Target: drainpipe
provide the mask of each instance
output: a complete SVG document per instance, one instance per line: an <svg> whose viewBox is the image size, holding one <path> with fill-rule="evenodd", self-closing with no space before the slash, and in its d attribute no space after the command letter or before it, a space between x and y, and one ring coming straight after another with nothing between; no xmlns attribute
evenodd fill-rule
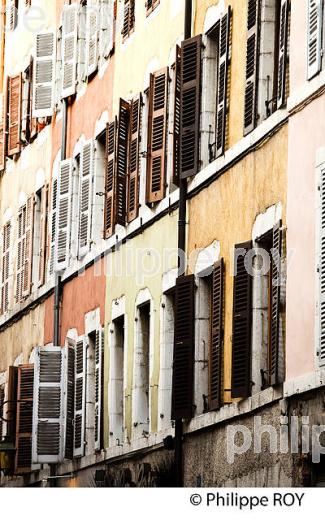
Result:
<svg viewBox="0 0 325 520"><path fill-rule="evenodd" d="M186 221L187 213L186 215L187 203L187 179L180 178L179 195L179 209L178 232L178 250L186 253ZM181 419L175 421L175 457L176 483L177 487L183 487L183 422ZM192 37L192 0L185 0L185 10L184 33L184 40ZM181 260L179 260L179 269L178 276L183 276L185 273L185 266Z"/></svg>

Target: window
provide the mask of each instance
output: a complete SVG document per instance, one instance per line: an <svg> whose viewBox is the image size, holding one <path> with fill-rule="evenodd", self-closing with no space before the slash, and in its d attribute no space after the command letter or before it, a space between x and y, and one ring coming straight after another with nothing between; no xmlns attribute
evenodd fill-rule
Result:
<svg viewBox="0 0 325 520"><path fill-rule="evenodd" d="M56 32L43 32L36 35L36 45L35 58L33 61L33 96L32 117L34 118L49 117L53 115L55 100L55 82L56 60Z"/></svg>
<svg viewBox="0 0 325 520"><path fill-rule="evenodd" d="M135 0L124 0L124 19L122 32L123 40L124 40L129 37L132 32L134 31L135 19Z"/></svg>
<svg viewBox="0 0 325 520"><path fill-rule="evenodd" d="M11 237L11 223L9 222L3 227L2 240L2 250L1 273L1 312L2 314L6 313L9 309L10 297L10 271L11 273L10 264L10 259Z"/></svg>
<svg viewBox="0 0 325 520"><path fill-rule="evenodd" d="M146 0L145 4L146 6L146 12L147 16L159 5L160 1L161 0Z"/></svg>
<svg viewBox="0 0 325 520"><path fill-rule="evenodd" d="M144 434L148 434L150 430L150 410L149 406L150 402L150 340L150 313L151 309L150 302L139 307L137 311L136 332L136 341L134 365L134 377L133 400L133 424L134 432L140 437Z"/></svg>
<svg viewBox="0 0 325 520"><path fill-rule="evenodd" d="M18 216L18 235L17 254L16 277L16 302L19 303L29 296L32 287L33 247L34 214L34 196L31 196L23 207L20 208Z"/></svg>
<svg viewBox="0 0 325 520"><path fill-rule="evenodd" d="M124 365L125 353L125 317L122 316L112 322L112 337L110 365L110 445L114 446L123 444L124 438L124 419L125 415L124 408L125 369Z"/></svg>

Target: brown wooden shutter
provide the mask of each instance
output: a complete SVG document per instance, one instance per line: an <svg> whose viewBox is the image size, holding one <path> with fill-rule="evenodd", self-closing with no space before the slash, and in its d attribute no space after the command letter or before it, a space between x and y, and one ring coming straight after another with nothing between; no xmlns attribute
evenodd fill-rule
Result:
<svg viewBox="0 0 325 520"><path fill-rule="evenodd" d="M286 89L288 50L288 41L289 19L289 0L281 0L280 16L279 39L279 47L278 70L278 78L277 101L277 109L281 108L286 102Z"/></svg>
<svg viewBox="0 0 325 520"><path fill-rule="evenodd" d="M21 117L21 102L22 80L22 75L20 74L13 77L8 78L9 113L8 122L8 156L12 156L20 151L20 139Z"/></svg>
<svg viewBox="0 0 325 520"><path fill-rule="evenodd" d="M3 228L2 254L2 270L0 282L1 288L1 314L7 312L9 305L9 300L10 264L10 253L11 231L11 225L9 221Z"/></svg>
<svg viewBox="0 0 325 520"><path fill-rule="evenodd" d="M106 163L105 186L105 195L104 228L104 238L109 238L114 232L116 223L114 218L115 212L114 208L115 204L114 196L115 190L115 173L116 169L115 164L116 142L117 124L117 119L115 121L107 125L106 134Z"/></svg>
<svg viewBox="0 0 325 520"><path fill-rule="evenodd" d="M33 396L34 374L34 365L22 365L18 367L17 407L16 447L15 474L20 474L32 471L31 470L32 435L33 409Z"/></svg>
<svg viewBox="0 0 325 520"><path fill-rule="evenodd" d="M195 341L194 329L195 309L194 297L195 295L195 280L194 275L179 277L176 282L175 307L175 325L174 348L173 373L172 396L172 420L192 418L193 410L194 361Z"/></svg>
<svg viewBox="0 0 325 520"><path fill-rule="evenodd" d="M229 7L226 14L222 18L220 23L219 34L218 57L218 70L217 93L216 131L216 158L223 154L225 150L226 130L226 124L228 107L227 105L228 101L227 97L228 91L229 52L230 50L230 34L231 12L231 8Z"/></svg>
<svg viewBox="0 0 325 520"><path fill-rule="evenodd" d="M7 403L6 417L7 423L7 435L9 439L14 444L16 440L16 436L17 398L17 383L18 371L17 367L10 366L8 372L7 399L6 397Z"/></svg>
<svg viewBox="0 0 325 520"><path fill-rule="evenodd" d="M159 5L160 1L161 0L147 0L145 4L146 6L146 12L147 16Z"/></svg>
<svg viewBox="0 0 325 520"><path fill-rule="evenodd" d="M181 142L181 177L184 178L197 174L199 167L199 145L200 123L201 87L201 58L202 34L182 42L181 63L181 122L180 126Z"/></svg>
<svg viewBox="0 0 325 520"><path fill-rule="evenodd" d="M46 270L47 250L47 235L48 213L48 194L49 188L48 184L43 186L41 193L41 204L40 227L40 233L39 272L39 286L44 285L45 281Z"/></svg>
<svg viewBox="0 0 325 520"><path fill-rule="evenodd" d="M124 18L122 31L123 39L127 38L134 29L135 21L135 0L124 0Z"/></svg>
<svg viewBox="0 0 325 520"><path fill-rule="evenodd" d="M5 168L6 145L6 97L4 93L0 94L0 171L3 171Z"/></svg>
<svg viewBox="0 0 325 520"><path fill-rule="evenodd" d="M179 184L180 172L180 128L181 106L181 49L177 44L176 47L175 74L174 108L174 113L173 136L173 183L177 185Z"/></svg>
<svg viewBox="0 0 325 520"><path fill-rule="evenodd" d="M31 293L32 285L32 277L33 255L33 238L34 216L34 208L35 200L34 195L28 198L26 206L26 216L25 243L23 275L23 296L26 297Z"/></svg>
<svg viewBox="0 0 325 520"><path fill-rule="evenodd" d="M282 230L281 232L282 222L280 221L273 229L272 261L272 266L271 307L271 329L270 368L271 386L280 383L279 363L280 331L280 301L281 279L281 266L282 244Z"/></svg>
<svg viewBox="0 0 325 520"><path fill-rule="evenodd" d="M219 409L222 403L222 390L221 386L222 382L222 357L223 335L223 325L224 271L224 266L223 259L215 264L212 276L212 318L211 337L210 348L209 371L209 409L214 410Z"/></svg>
<svg viewBox="0 0 325 520"><path fill-rule="evenodd" d="M147 202L152 203L157 202L163 199L165 195L166 181L166 148L167 126L168 88L168 67L151 74L150 81L149 104L148 133L147 166Z"/></svg>
<svg viewBox="0 0 325 520"><path fill-rule="evenodd" d="M255 128L257 119L258 75L259 51L260 25L260 0L248 0L247 40L246 69L245 101L244 108L244 135L246 135Z"/></svg>
<svg viewBox="0 0 325 520"><path fill-rule="evenodd" d="M124 226L126 221L126 191L128 167L129 128L130 118L130 104L124 100L120 99L119 117L118 124L117 148L116 153L116 223Z"/></svg>
<svg viewBox="0 0 325 520"><path fill-rule="evenodd" d="M252 249L252 242L241 244L235 246L235 268L233 302L233 325L232 348L232 398L247 397L251 394L251 325L252 303L252 275L247 270L245 264L245 254ZM239 254L242 249L244 254Z"/></svg>
<svg viewBox="0 0 325 520"><path fill-rule="evenodd" d="M140 163L139 158L139 153L141 138L141 127L142 105L142 94L131 102L130 125L129 155L128 172L127 195L127 221L130 222L137 218L139 210L139 167Z"/></svg>

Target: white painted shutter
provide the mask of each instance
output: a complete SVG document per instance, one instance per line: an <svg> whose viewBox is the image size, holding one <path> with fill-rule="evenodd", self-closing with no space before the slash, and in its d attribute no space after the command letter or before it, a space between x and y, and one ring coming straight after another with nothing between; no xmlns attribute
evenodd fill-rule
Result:
<svg viewBox="0 0 325 520"><path fill-rule="evenodd" d="M92 139L83 144L81 153L80 168L81 175L80 176L80 190L79 213L79 256L84 256L89 250L91 235L92 202L93 202L92 192L94 165L94 145Z"/></svg>
<svg viewBox="0 0 325 520"><path fill-rule="evenodd" d="M49 267L49 274L52 275L54 271L55 259L55 246L56 242L57 220L57 215L58 193L58 179L54 178L52 182L52 195L51 212L50 223L51 227L50 231L51 235L50 258Z"/></svg>
<svg viewBox="0 0 325 520"><path fill-rule="evenodd" d="M33 421L32 460L33 464L54 463L63 462L64 456L65 420L66 406L64 402L66 397L65 386L65 378L67 362L67 348L55 347L37 347L35 361L34 392Z"/></svg>
<svg viewBox="0 0 325 520"><path fill-rule="evenodd" d="M100 8L100 35L99 52L100 56L106 58L110 55L113 48L114 42L114 0L102 0Z"/></svg>
<svg viewBox="0 0 325 520"><path fill-rule="evenodd" d="M16 27L17 23L18 13L15 4L15 0L7 0L6 11L6 19L7 31L13 31Z"/></svg>
<svg viewBox="0 0 325 520"><path fill-rule="evenodd" d="M53 32L43 32L36 35L36 47L34 63L33 80L33 107L32 114L33 118L52 116L55 102L55 80L56 58L56 33L52 31Z"/></svg>
<svg viewBox="0 0 325 520"><path fill-rule="evenodd" d="M72 159L68 159L61 162L60 167L58 189L58 198L56 238L55 251L55 270L59 271L67 268L69 262L70 244L71 218L72 192L72 181L73 163Z"/></svg>
<svg viewBox="0 0 325 520"><path fill-rule="evenodd" d="M99 21L98 12L98 6L91 4L87 4L86 27L86 71L85 73L87 77L94 73L96 71L98 64L98 19Z"/></svg>
<svg viewBox="0 0 325 520"><path fill-rule="evenodd" d="M95 356L95 450L97 451L101 449L102 429L102 405L103 383L103 371L104 349L104 329L96 331Z"/></svg>
<svg viewBox="0 0 325 520"><path fill-rule="evenodd" d="M323 17L322 0L308 0L308 16L307 39L308 37L307 46L307 78L310 79L314 77L321 69L322 38L323 26Z"/></svg>
<svg viewBox="0 0 325 520"><path fill-rule="evenodd" d="M318 183L319 197L319 206L318 211L319 217L318 222L317 245L317 253L318 257L317 268L319 280L318 287L319 287L318 304L318 349L318 362L320 367L325 367L325 163L322 163L319 168L319 179Z"/></svg>
<svg viewBox="0 0 325 520"><path fill-rule="evenodd" d="M74 449L73 451L74 457L81 457L84 455L85 437L85 420L86 398L86 359L87 345L86 338L84 337L78 339L75 349L75 384L74 407Z"/></svg>
<svg viewBox="0 0 325 520"><path fill-rule="evenodd" d="M76 93L77 69L78 20L78 4L73 4L64 6L62 17L62 90L61 94L62 98L65 98Z"/></svg>

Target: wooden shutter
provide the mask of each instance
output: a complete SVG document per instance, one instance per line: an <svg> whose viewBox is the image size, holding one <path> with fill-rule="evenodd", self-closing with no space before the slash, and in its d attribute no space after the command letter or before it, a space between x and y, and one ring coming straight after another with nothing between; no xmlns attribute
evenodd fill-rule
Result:
<svg viewBox="0 0 325 520"><path fill-rule="evenodd" d="M86 19L86 76L88 77L96 71L98 64L98 7L95 5L87 4Z"/></svg>
<svg viewBox="0 0 325 520"><path fill-rule="evenodd" d="M8 96L9 100L8 129L8 156L12 156L15 154L20 152L20 140L21 118L21 104L22 82L22 75L18 73L18 75L8 78Z"/></svg>
<svg viewBox="0 0 325 520"><path fill-rule="evenodd" d="M92 219L93 189L94 161L94 145L92 139L83 144L81 152L80 169L81 173L80 178L80 191L79 214L79 256L82 256L88 253L90 247Z"/></svg>
<svg viewBox="0 0 325 520"><path fill-rule="evenodd" d="M255 128L257 119L258 73L260 37L260 0L248 0L247 36L246 69L245 99L244 108L244 135L246 135Z"/></svg>
<svg viewBox="0 0 325 520"><path fill-rule="evenodd" d="M229 7L226 14L221 18L219 32L218 57L218 68L217 91L216 129L216 158L223 154L225 150L226 130L226 125L228 106L228 100L227 96L228 92L228 79L230 43L231 8Z"/></svg>
<svg viewBox="0 0 325 520"><path fill-rule="evenodd" d="M66 402L66 378L67 356L67 348L53 346L51 347L44 347L36 349L35 368L33 422L32 462L36 464L53 463L63 462L64 454L65 424Z"/></svg>
<svg viewBox="0 0 325 520"><path fill-rule="evenodd" d="M76 94L77 66L78 38L78 4L73 4L64 6L62 17L62 86L61 97L64 98Z"/></svg>
<svg viewBox="0 0 325 520"><path fill-rule="evenodd" d="M44 285L45 281L46 266L47 254L47 227L48 205L48 184L46 184L42 187L41 194L41 204L40 227L40 242L39 263L39 267L38 280L39 286Z"/></svg>
<svg viewBox="0 0 325 520"><path fill-rule="evenodd" d="M104 238L107 239L115 232L115 213L114 208L115 204L114 197L116 180L115 177L116 168L115 164L116 160L116 143L117 123L117 119L115 121L107 125L106 134L106 143L105 160L106 164L105 185L105 203L104 220L105 218L104 227Z"/></svg>
<svg viewBox="0 0 325 520"><path fill-rule="evenodd" d="M147 16L159 5L160 1L161 0L147 0L145 6L146 4L146 10Z"/></svg>
<svg viewBox="0 0 325 520"><path fill-rule="evenodd" d="M307 32L308 30L307 43L307 79L310 80L321 70L322 52L323 15L323 4L322 0L308 0L308 25Z"/></svg>
<svg viewBox="0 0 325 520"><path fill-rule="evenodd" d="M18 220L18 225L17 248L17 254L16 277L16 302L19 303L22 299L23 295L24 279L24 265L26 245L26 205L19 209Z"/></svg>
<svg viewBox="0 0 325 520"><path fill-rule="evenodd" d="M32 471L31 470L32 454L32 437L33 415L33 399L34 377L34 365L22 365L18 367L17 407L16 445L15 474L20 474Z"/></svg>
<svg viewBox="0 0 325 520"><path fill-rule="evenodd" d="M104 351L104 329L96 331L95 349L95 450L100 450L102 447L102 436L103 432L102 429L103 415L102 417L103 409L103 373Z"/></svg>
<svg viewBox="0 0 325 520"><path fill-rule="evenodd" d="M84 455L85 439L85 418L86 396L86 359L87 343L85 337L78 340L76 344L75 355L75 394L74 433L74 457L80 457Z"/></svg>
<svg viewBox="0 0 325 520"><path fill-rule="evenodd" d="M66 400L65 404L66 408L66 419L65 442L65 459L73 459L74 430L74 404L75 382L74 380L75 376L75 347L69 346L65 349L67 350L66 357L67 368L66 369L66 382L65 386L66 392Z"/></svg>
<svg viewBox="0 0 325 520"><path fill-rule="evenodd" d="M100 6L100 26L99 49L99 56L105 58L109 57L113 49L114 43L114 0L102 0Z"/></svg>
<svg viewBox="0 0 325 520"><path fill-rule="evenodd" d="M127 38L131 33L134 29L135 21L135 0L124 0L124 18L122 32L123 39Z"/></svg>
<svg viewBox="0 0 325 520"><path fill-rule="evenodd" d="M202 35L198 35L193 38L183 41L181 49L181 122L180 126L181 144L181 177L184 178L197 174L199 167L199 144L200 122L201 88L201 57Z"/></svg>
<svg viewBox="0 0 325 520"><path fill-rule="evenodd" d="M34 83L33 77L34 73L34 60L32 56L31 58L29 72L30 76L29 77L29 92L28 115L28 123L29 141L31 142L33 139L37 134L38 127L37 126L37 118L33 117L33 100L35 92L33 87Z"/></svg>
<svg viewBox="0 0 325 520"><path fill-rule="evenodd" d="M33 239L34 217L34 210L35 200L34 195L28 198L26 205L25 238L24 260L23 271L23 296L26 297L30 295L32 287L32 278L33 256Z"/></svg>
<svg viewBox="0 0 325 520"><path fill-rule="evenodd" d="M222 259L214 265L212 277L212 311L211 315L212 319L209 366L209 409L214 410L219 409L222 403L222 390L221 386L222 380L222 358L223 332L224 278L224 264Z"/></svg>
<svg viewBox="0 0 325 520"><path fill-rule="evenodd" d="M53 274L55 262L56 247L57 225L57 217L58 195L58 179L54 178L52 181L52 191L51 214L51 228L50 232L51 234L50 257L49 274Z"/></svg>
<svg viewBox="0 0 325 520"><path fill-rule="evenodd" d="M169 79L168 68L165 68L151 75L150 80L149 105L148 131L147 168L147 202L152 203L157 202L163 199L165 195L166 185L166 152L168 101L168 81Z"/></svg>
<svg viewBox="0 0 325 520"><path fill-rule="evenodd" d="M270 358L270 369L271 385L279 384L281 382L280 377L279 368L280 328L280 301L281 279L281 267L282 245L282 222L280 221L273 229L272 261L272 277L271 296L272 294L271 303L271 340L270 351L271 349Z"/></svg>
<svg viewBox="0 0 325 520"><path fill-rule="evenodd" d="M59 271L67 268L69 262L70 250L71 213L72 181L73 163L72 159L61 161L60 166L58 190L58 207L56 236L55 249L56 247L55 256L55 269Z"/></svg>
<svg viewBox="0 0 325 520"><path fill-rule="evenodd" d="M5 389L4 385L0 385L0 441L1 441L5 434L5 422L1 420L4 416L4 411L5 393Z"/></svg>
<svg viewBox="0 0 325 520"><path fill-rule="evenodd" d="M56 32L43 32L36 35L36 50L34 62L33 79L33 107L32 118L43 117L53 116L55 98L55 79L56 57Z"/></svg>
<svg viewBox="0 0 325 520"><path fill-rule="evenodd" d="M139 154L141 138L141 127L142 105L142 94L131 102L130 117L130 128L129 151L128 173L127 192L127 221L130 222L137 218L139 210L139 183L140 167Z"/></svg>
<svg viewBox="0 0 325 520"><path fill-rule="evenodd" d="M318 189L319 191L319 216L317 241L318 245L318 255L319 255L317 264L318 284L318 302L319 300L318 309L318 363L319 367L325 367L325 162L320 167L320 176Z"/></svg>
<svg viewBox="0 0 325 520"><path fill-rule="evenodd" d="M177 44L176 47L175 74L174 108L174 113L173 136L173 183L177 185L179 184L180 172L180 129L181 107L181 49Z"/></svg>
<svg viewBox="0 0 325 520"><path fill-rule="evenodd" d="M14 31L17 25L18 19L18 10L16 4L16 0L7 0L6 11L6 27L8 31Z"/></svg>
<svg viewBox="0 0 325 520"><path fill-rule="evenodd" d="M10 276L9 278L10 270L10 254L11 232L11 225L9 221L3 228L2 248L2 252L1 279L0 278L1 286L1 313L3 314L8 311L9 307L9 290Z"/></svg>
<svg viewBox="0 0 325 520"><path fill-rule="evenodd" d="M232 398L243 397L248 397L251 392L251 325L252 303L252 273L247 272L245 264L245 256L247 252L251 250L252 246L251 242L235 245L235 268L233 302L233 325L232 348ZM240 254L240 249L244 254Z"/></svg>
<svg viewBox="0 0 325 520"><path fill-rule="evenodd" d="M195 280L193 275L177 278L176 289L175 324L174 349L173 372L172 397L172 420L192 418L193 412L193 395L194 373L194 356L195 346L194 323L195 316L194 299Z"/></svg>
<svg viewBox="0 0 325 520"><path fill-rule="evenodd" d="M116 206L115 204L116 211L116 224L125 225L126 219L126 188L128 168L129 131L130 115L130 104L120 98L120 100L117 141L116 160Z"/></svg>
<svg viewBox="0 0 325 520"><path fill-rule="evenodd" d="M0 171L3 171L5 168L6 146L6 114L5 101L6 99L4 94L0 92Z"/></svg>
<svg viewBox="0 0 325 520"><path fill-rule="evenodd" d="M288 28L289 16L289 0L281 0L280 16L279 39L279 46L278 69L278 78L277 101L277 109L281 108L286 102L286 89L288 50L288 34L289 26Z"/></svg>
<svg viewBox="0 0 325 520"><path fill-rule="evenodd" d="M11 443L15 443L16 439L16 428L17 394L18 368L14 366L10 366L8 370L8 374L7 395L6 399L7 401L6 411L7 429L7 436Z"/></svg>

